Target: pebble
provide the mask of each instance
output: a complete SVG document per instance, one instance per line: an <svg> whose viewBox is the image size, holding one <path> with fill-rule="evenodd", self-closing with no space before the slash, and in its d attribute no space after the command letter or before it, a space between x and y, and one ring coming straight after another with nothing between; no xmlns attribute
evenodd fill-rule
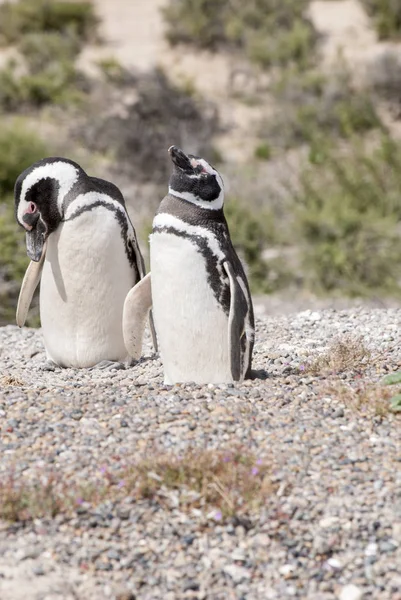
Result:
<svg viewBox="0 0 401 600"><path fill-rule="evenodd" d="M369 543L365 550L365 556L369 557L374 556L376 556L378 551L378 545L375 543Z"/></svg>
<svg viewBox="0 0 401 600"><path fill-rule="evenodd" d="M225 566L223 570L226 574L230 576L234 583L237 585L242 582L248 580L251 576L248 570L244 568L234 564L230 564Z"/></svg>
<svg viewBox="0 0 401 600"><path fill-rule="evenodd" d="M356 586L352 584L347 584L349 585L344 586L341 591L338 597L339 599L340 600L359 600L362 598L363 594L362 590Z"/></svg>

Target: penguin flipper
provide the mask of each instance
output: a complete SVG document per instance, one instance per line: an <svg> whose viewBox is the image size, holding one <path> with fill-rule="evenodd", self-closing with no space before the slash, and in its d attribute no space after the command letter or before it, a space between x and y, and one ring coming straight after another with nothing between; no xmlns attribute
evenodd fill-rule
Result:
<svg viewBox="0 0 401 600"><path fill-rule="evenodd" d="M246 349L248 345L248 339L245 340L245 351L244 348L244 340L242 339L246 334L246 325L249 309L244 293L234 271L233 267L229 261L225 261L223 265L229 279L230 287L230 304L228 328L228 337L231 372L234 381L241 381L244 379L246 366L245 359Z"/></svg>
<svg viewBox="0 0 401 600"><path fill-rule="evenodd" d="M150 310L149 315L149 325L151 333L154 350L157 354L158 350L158 344L156 332L154 323L153 312L154 311Z"/></svg>
<svg viewBox="0 0 401 600"><path fill-rule="evenodd" d="M138 282L128 293L124 303L123 314L123 334L125 346L129 355L137 361L141 357L144 331L147 318L152 305L151 284L151 273L148 273L145 277ZM153 321L151 321L151 330L153 325Z"/></svg>
<svg viewBox="0 0 401 600"><path fill-rule="evenodd" d="M45 242L40 260L38 262L30 261L24 276L21 287L16 312L16 322L19 327L22 327L25 323L32 299L35 291L40 280L46 253L46 242Z"/></svg>

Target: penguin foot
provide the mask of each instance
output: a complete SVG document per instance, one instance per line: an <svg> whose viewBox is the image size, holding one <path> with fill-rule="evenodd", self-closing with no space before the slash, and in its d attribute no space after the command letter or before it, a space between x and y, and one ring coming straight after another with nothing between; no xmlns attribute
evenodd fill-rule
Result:
<svg viewBox="0 0 401 600"><path fill-rule="evenodd" d="M54 362L51 360L46 360L43 364L39 366L39 370L44 371L51 372L55 371L56 368L58 368L58 365Z"/></svg>
<svg viewBox="0 0 401 600"><path fill-rule="evenodd" d="M269 374L267 370L261 369L257 370L253 369L247 372L245 379L249 379L253 380L258 379L265 380L269 378Z"/></svg>
<svg viewBox="0 0 401 600"><path fill-rule="evenodd" d="M103 360L88 369L89 371L96 370L123 370L126 368L125 364L120 362L116 361Z"/></svg>

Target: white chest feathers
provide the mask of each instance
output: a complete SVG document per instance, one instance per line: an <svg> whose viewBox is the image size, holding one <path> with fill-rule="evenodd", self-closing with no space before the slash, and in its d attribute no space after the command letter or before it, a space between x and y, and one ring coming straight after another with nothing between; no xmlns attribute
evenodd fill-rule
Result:
<svg viewBox="0 0 401 600"><path fill-rule="evenodd" d="M85 212L75 219L62 223L57 230L49 236L48 245L41 281L40 310L43 333L48 358L64 367L89 367L103 360L124 360L127 354L124 344L122 328L122 314L125 297L136 280L126 255L120 225L112 212L104 207L98 207L94 210Z"/></svg>
<svg viewBox="0 0 401 600"><path fill-rule="evenodd" d="M164 369L165 383L171 384L179 382L214 383L232 382L232 377L230 368L228 334L228 317L218 303L208 282L205 259L199 251L197 246L188 239L168 232L156 232L151 235L150 248L153 309L156 329Z"/></svg>

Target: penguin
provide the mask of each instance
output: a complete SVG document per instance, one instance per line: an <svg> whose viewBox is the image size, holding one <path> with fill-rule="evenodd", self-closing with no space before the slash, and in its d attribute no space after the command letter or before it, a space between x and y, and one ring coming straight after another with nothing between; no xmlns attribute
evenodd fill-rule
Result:
<svg viewBox="0 0 401 600"><path fill-rule="evenodd" d="M132 290L131 294L142 298L144 308L147 300L152 303L155 326L166 384L185 382L206 383L232 383L250 376L255 327L252 300L245 272L232 244L223 209L224 199L224 187L222 178L216 169L204 159L184 152L173 145L169 150L173 166L168 193L162 201L154 219L150 242L150 274Z"/></svg>
<svg viewBox="0 0 401 600"><path fill-rule="evenodd" d="M110 182L90 176L74 161L59 157L51 157L40 160L22 172L17 179L14 192L16 221L25 229L27 254L31 260L22 283L17 309L17 325L23 327L34 291L40 280L40 316L47 358L47 369L53 370L54 366L78 368L123 368L127 355L123 326L123 314L126 297L131 288L145 276L144 262L133 226L127 213L123 196L119 189ZM131 306L129 337L133 337L132 331L136 332L135 340L130 346L132 359L138 360L141 356L144 321L149 313L135 311L135 306Z"/></svg>

